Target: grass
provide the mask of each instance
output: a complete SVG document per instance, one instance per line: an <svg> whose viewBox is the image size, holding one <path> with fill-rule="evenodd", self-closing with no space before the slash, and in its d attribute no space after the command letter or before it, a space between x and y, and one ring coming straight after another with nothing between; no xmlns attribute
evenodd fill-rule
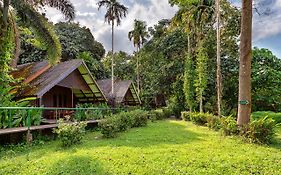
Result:
<svg viewBox="0 0 281 175"><path fill-rule="evenodd" d="M0 152L0 174L82 174L140 174L154 175L165 174L169 175L176 174L281 174L281 141L269 146L249 144L243 143L238 137L223 137L217 132L210 131L205 127L201 127L181 121L160 121L162 122L150 123L146 128L141 128L133 129L125 133L121 133L116 139L101 139L99 132L88 133L82 144L66 149L60 147L60 143L56 141L47 142L44 144L28 147L19 147L12 149L5 149Z"/></svg>

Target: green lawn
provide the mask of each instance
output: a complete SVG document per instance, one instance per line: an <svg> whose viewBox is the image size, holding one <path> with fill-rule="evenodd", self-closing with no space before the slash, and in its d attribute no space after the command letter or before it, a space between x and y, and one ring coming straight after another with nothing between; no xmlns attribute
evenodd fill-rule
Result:
<svg viewBox="0 0 281 175"><path fill-rule="evenodd" d="M54 141L48 142L43 145L34 146L30 148L16 149L16 151L8 150L0 152L0 174L71 174L75 175L80 174L135 174L160 175L165 174L169 175L178 174L281 174L281 142L268 146L262 146L244 143L238 138L223 137L217 132L211 131L204 127L199 127L192 124L181 121L163 121L155 123L150 123L146 128L141 128L133 129L125 133L121 133L116 139L101 139L99 133L88 133L82 144L68 149L61 149L58 141Z"/></svg>

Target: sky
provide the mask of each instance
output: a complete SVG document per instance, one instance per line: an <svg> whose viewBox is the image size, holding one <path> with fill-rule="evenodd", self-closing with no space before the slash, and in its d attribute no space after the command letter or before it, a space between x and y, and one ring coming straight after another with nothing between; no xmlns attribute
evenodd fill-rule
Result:
<svg viewBox="0 0 281 175"><path fill-rule="evenodd" d="M128 7L129 11L127 17L122 19L121 25L115 28L115 50L117 51L121 50L131 54L135 49L128 38L128 32L133 29L133 25L134 19L142 20L146 21L148 27L154 26L159 20L167 18L167 19L172 18L179 8L177 6L171 7L167 0L119 0L120 3ZM253 46L270 49L274 54L281 58L281 0L256 0L254 3L255 5L253 25ZM89 27L97 41L102 43L107 51L111 49L111 27L104 20L105 9L101 8L98 12L98 6L96 5L99 0L70 0L76 8L76 15L75 22L79 22L81 26ZM64 21L63 16L56 10L51 8L47 8L46 13L49 19L54 22ZM230 0L234 6L241 7L241 0Z"/></svg>

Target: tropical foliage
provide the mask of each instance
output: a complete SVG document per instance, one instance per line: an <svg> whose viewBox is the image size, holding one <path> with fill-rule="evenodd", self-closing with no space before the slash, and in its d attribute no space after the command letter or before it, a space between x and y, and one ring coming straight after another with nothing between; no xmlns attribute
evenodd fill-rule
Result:
<svg viewBox="0 0 281 175"><path fill-rule="evenodd" d="M0 48L1 55L0 56L1 65L0 70L1 74L1 81L7 81L6 75L9 70L9 64L11 63L12 66L16 66L18 62L19 56L19 34L17 26L16 17L21 20L24 25L31 27L33 31L38 37L42 45L44 45L46 49L47 57L51 64L55 64L60 60L61 56L61 46L57 37L51 25L47 20L39 11L42 7L47 6L53 7L61 11L64 15L66 19L72 20L75 15L74 6L67 0L36 0L32 1L22 0L4 0L0 5L0 12L1 16L0 23L1 27L0 34L1 47Z"/></svg>
<svg viewBox="0 0 281 175"><path fill-rule="evenodd" d="M0 129L6 128L17 127L21 127L28 126L29 122L30 122L31 127L33 125L40 125L41 123L42 112L41 110L37 110L13 109L1 109L0 112ZM0 107L25 107L28 105L28 101L17 102L13 100L13 95L10 93L12 89L11 87L0 86Z"/></svg>
<svg viewBox="0 0 281 175"><path fill-rule="evenodd" d="M138 52L143 44L147 41L148 33L146 23L144 21L140 21L135 19L134 24L134 29L128 33L128 37L130 41L133 41L133 46L137 48L137 53L135 54L138 54ZM136 55L137 63L136 62L137 66L136 70L137 74L137 86L138 94L140 94L140 83L139 66L139 60L138 55Z"/></svg>

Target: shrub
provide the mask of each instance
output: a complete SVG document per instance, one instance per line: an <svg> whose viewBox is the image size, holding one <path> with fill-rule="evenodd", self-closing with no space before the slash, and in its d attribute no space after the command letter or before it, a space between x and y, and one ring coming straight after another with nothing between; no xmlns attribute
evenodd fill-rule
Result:
<svg viewBox="0 0 281 175"><path fill-rule="evenodd" d="M79 121L84 121L89 120L96 119L96 120L104 118L106 116L111 115L112 111L111 110L107 104L99 104L95 105L90 103L86 103L84 104L79 104L75 107L80 108L98 108L96 109L90 109L86 110L82 109L81 110L77 110L74 115L74 120Z"/></svg>
<svg viewBox="0 0 281 175"><path fill-rule="evenodd" d="M129 114L133 119L132 123L132 127L141 127L146 126L148 121L148 117L149 115L147 111L139 110L137 110L129 112L128 116Z"/></svg>
<svg viewBox="0 0 281 175"><path fill-rule="evenodd" d="M181 118L185 121L190 121L190 115L191 113L187 111L183 111L182 113L181 111Z"/></svg>
<svg viewBox="0 0 281 175"><path fill-rule="evenodd" d="M274 120L270 118L266 117L265 117L258 120L251 121L248 125L243 126L240 131L240 135L242 136L244 140L251 143L266 144L271 143L274 137L275 133L275 127L277 126Z"/></svg>
<svg viewBox="0 0 281 175"><path fill-rule="evenodd" d="M220 118L220 123L222 134L226 136L230 135L234 135L239 133L238 126L237 126L235 118L234 118L230 116L226 117L224 117Z"/></svg>
<svg viewBox="0 0 281 175"><path fill-rule="evenodd" d="M217 131L218 130L221 128L221 122L219 117L217 116L212 115L210 114L207 118L207 125L209 128Z"/></svg>
<svg viewBox="0 0 281 175"><path fill-rule="evenodd" d="M76 111L73 117L73 120L78 121L86 121L87 119L86 111L84 110L76 110Z"/></svg>
<svg viewBox="0 0 281 175"><path fill-rule="evenodd" d="M164 113L162 109L157 109L156 111L155 109L156 118L157 120L161 120L165 119L165 117Z"/></svg>
<svg viewBox="0 0 281 175"><path fill-rule="evenodd" d="M182 96L183 92L182 90L183 85L181 80L178 80L173 84L174 94L172 97L170 97L168 105L168 109L172 112L170 113L176 117L176 118L180 118L181 116L181 112L186 110L185 105L185 99L183 95Z"/></svg>
<svg viewBox="0 0 281 175"><path fill-rule="evenodd" d="M54 129L54 133L56 133L58 134L58 138L61 140L62 144L64 147L68 147L74 144L80 143L83 137L85 132L85 128L87 124L84 122L83 122L65 123L61 121L60 121L57 129Z"/></svg>
<svg viewBox="0 0 281 175"><path fill-rule="evenodd" d="M117 130L121 132L124 131L125 131L132 127L133 123L133 121L134 119L130 116L128 112L122 112L120 113L115 115L115 118L117 119L113 120L115 123L117 127Z"/></svg>
<svg viewBox="0 0 281 175"><path fill-rule="evenodd" d="M162 109L163 113L163 117L165 118L169 118L175 113L171 110L173 109L168 108L164 108ZM180 115L179 113L178 115L176 115L178 119Z"/></svg>
<svg viewBox="0 0 281 175"><path fill-rule="evenodd" d="M99 125L101 132L104 136L105 137L109 138L114 137L117 135L117 132L120 132L128 130L129 128L136 127L140 127L145 126L147 125L149 113L145 111L141 110L133 110L135 111L126 112L122 112L111 116L99 122Z"/></svg>
<svg viewBox="0 0 281 175"><path fill-rule="evenodd" d="M260 111L252 113L251 117L253 121L254 120L258 120L264 118L265 116L269 116L267 117L272 119L277 123L281 123L281 113L277 113L269 111Z"/></svg>
<svg viewBox="0 0 281 175"><path fill-rule="evenodd" d="M118 126L115 124L118 123L118 119L116 117L112 116L106 119L102 119L104 120L99 121L98 125L100 129L100 130L104 137L109 138L111 138L116 137L118 130Z"/></svg>
<svg viewBox="0 0 281 175"><path fill-rule="evenodd" d="M190 120L194 123L198 125L205 125L207 122L207 117L211 114L205 113L191 113L190 116Z"/></svg>
<svg viewBox="0 0 281 175"><path fill-rule="evenodd" d="M153 122L157 120L157 112L154 110L150 110L152 111L149 111L148 115L148 119Z"/></svg>
<svg viewBox="0 0 281 175"><path fill-rule="evenodd" d="M151 110L148 114L148 118L153 121L158 120L162 120L168 118L170 118L172 114L172 111L171 110L167 108L165 108L161 109Z"/></svg>

